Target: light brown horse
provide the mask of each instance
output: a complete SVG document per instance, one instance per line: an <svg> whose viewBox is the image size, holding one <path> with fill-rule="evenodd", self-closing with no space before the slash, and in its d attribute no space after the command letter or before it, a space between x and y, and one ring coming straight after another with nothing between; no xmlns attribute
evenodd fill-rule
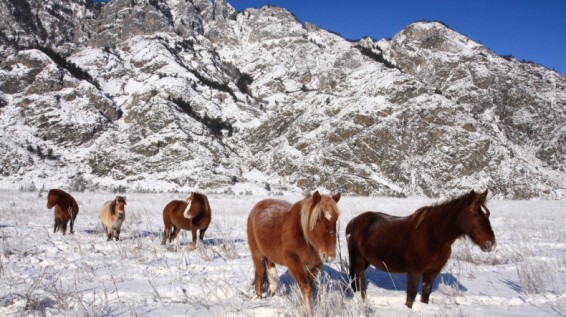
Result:
<svg viewBox="0 0 566 317"><path fill-rule="evenodd" d="M122 196L117 196L114 200L104 202L100 217L102 222L105 230L107 234L107 240L111 240L113 236L118 242L122 224L124 222L126 215L125 213L126 197Z"/></svg>
<svg viewBox="0 0 566 317"><path fill-rule="evenodd" d="M47 199L47 208L50 209L54 207L54 233L60 230L62 231L64 236L66 233L67 224L70 219L70 233L73 234L74 232L74 223L77 215L79 211L78 205L75 199L69 194L62 190L58 189L51 189L48 194Z"/></svg>
<svg viewBox="0 0 566 317"><path fill-rule="evenodd" d="M197 243L197 230L199 230L199 238L202 242L205 233L211 221L211 210L207 196L200 193L193 192L185 201L179 200L173 200L166 205L163 210L164 231L162 244L166 244L167 239L170 244L173 239L177 250L178 244L177 236L181 229L187 230L191 230L192 234L192 250L196 249Z"/></svg>
<svg viewBox="0 0 566 317"><path fill-rule="evenodd" d="M248 218L247 227L248 241L255 269L255 288L257 297L262 298L263 282L266 277L269 282L268 295L273 295L276 291L278 279L275 263L286 266L301 289L307 314L311 312L310 301L312 282L322 267L323 261L332 262L336 256L336 225L339 215L339 210L336 204L340 198L340 192L332 197L328 195L320 195L317 190L313 195L309 195L294 204L282 200L268 199L258 202L253 208Z"/></svg>
<svg viewBox="0 0 566 317"><path fill-rule="evenodd" d="M422 277L422 303L428 303L434 280L449 259L453 242L460 237L467 236L486 253L495 249L496 239L489 220L490 212L486 205L487 191L479 193L471 192L439 205L420 208L408 217L397 217L378 212L366 212L355 217L347 224L346 233L350 263L350 276L354 291L361 290L362 299L365 299L365 277L364 272L370 264L381 270L393 273L408 273L406 304L411 309L416 296L419 281Z"/></svg>

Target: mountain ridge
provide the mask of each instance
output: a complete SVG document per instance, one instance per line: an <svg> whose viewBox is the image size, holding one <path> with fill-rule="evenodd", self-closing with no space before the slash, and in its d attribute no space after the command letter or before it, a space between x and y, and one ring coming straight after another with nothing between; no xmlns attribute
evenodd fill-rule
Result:
<svg viewBox="0 0 566 317"><path fill-rule="evenodd" d="M269 6L237 12L227 1L116 0L104 5L93 5L85 0L63 0L45 7L37 0L25 0L19 10L11 0L0 0L1 13L0 120L2 126L0 186L9 187L30 180L48 187L65 186L77 189L120 188L131 190L201 190L234 192L257 191L306 191L317 188L357 195L428 196L451 195L472 188L488 188L499 198L565 198L564 170L566 163L566 78L541 66L501 57L462 35L437 22L415 22L390 39L349 41L311 24L302 24L286 9ZM26 12L43 19L24 19ZM92 82L80 77L81 71L92 77ZM57 55L49 56L44 48L51 49ZM55 56L61 57L65 63L57 63Z"/></svg>

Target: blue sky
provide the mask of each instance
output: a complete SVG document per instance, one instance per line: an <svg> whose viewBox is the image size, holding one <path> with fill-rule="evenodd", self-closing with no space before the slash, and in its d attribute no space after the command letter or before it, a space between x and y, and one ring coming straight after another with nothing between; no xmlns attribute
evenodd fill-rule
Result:
<svg viewBox="0 0 566 317"><path fill-rule="evenodd" d="M392 37L412 22L423 20L430 21L441 21L454 30L482 44L499 55L511 55L520 60L534 61L566 76L566 0L426 0L391 0L387 1L369 0L236 0L226 0L238 10L270 4L286 8L302 22L311 22L325 29L336 32L348 39L357 39L367 35L377 39Z"/></svg>

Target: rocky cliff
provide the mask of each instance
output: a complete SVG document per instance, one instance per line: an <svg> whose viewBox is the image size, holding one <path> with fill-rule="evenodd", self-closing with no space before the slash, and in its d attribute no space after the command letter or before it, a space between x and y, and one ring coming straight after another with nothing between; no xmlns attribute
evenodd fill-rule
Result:
<svg viewBox="0 0 566 317"><path fill-rule="evenodd" d="M0 184L4 187L32 183L44 187L65 186L77 189L119 188L130 190L182 190L197 189L211 191L311 190L317 188L357 195L447 195L465 190L489 188L496 196L508 198L566 198L566 79L557 73L535 64L499 56L439 22L416 22L388 40L364 39L352 42L309 23L303 24L285 9L269 6L237 12L224 0L114 0L107 4L92 5L89 0L63 0L46 3L38 0L0 0Z"/></svg>

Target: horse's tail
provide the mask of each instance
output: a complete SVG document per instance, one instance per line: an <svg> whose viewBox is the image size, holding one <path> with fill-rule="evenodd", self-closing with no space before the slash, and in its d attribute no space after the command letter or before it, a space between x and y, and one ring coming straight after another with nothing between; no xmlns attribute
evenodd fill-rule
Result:
<svg viewBox="0 0 566 317"><path fill-rule="evenodd" d="M210 205L208 199L206 195L202 194L204 204L205 208L205 211L206 215L210 217L211 215L211 210Z"/></svg>
<svg viewBox="0 0 566 317"><path fill-rule="evenodd" d="M267 268L268 270L267 263L267 258L263 257L262 261L262 265L264 268L264 273L262 278L264 287L267 286L267 288L269 288L269 284L268 273ZM256 284L256 276L254 273L254 278L252 282L252 286Z"/></svg>
<svg viewBox="0 0 566 317"><path fill-rule="evenodd" d="M358 277L355 266L356 262L357 254L357 250L355 246L355 242L352 240L350 240L350 229L349 223L346 230L346 235L347 245L349 257L349 275L351 288L355 292L360 290L358 279Z"/></svg>

